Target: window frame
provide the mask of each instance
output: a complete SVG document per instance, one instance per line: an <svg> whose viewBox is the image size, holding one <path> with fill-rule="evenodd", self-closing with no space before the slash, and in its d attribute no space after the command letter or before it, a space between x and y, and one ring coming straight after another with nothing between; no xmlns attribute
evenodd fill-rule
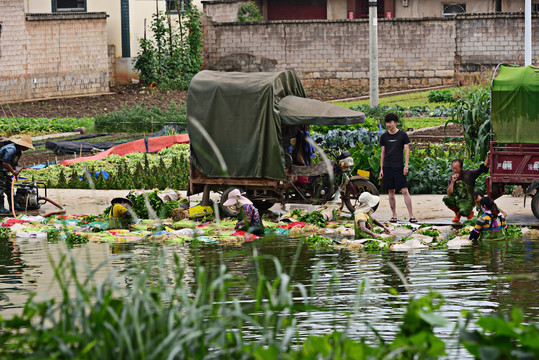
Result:
<svg viewBox="0 0 539 360"><path fill-rule="evenodd" d="M442 17L454 17L461 14L466 14L466 3L459 3L454 2L450 3L442 3ZM448 7L450 6L459 6L463 8L465 10L462 12L456 12L448 13L450 12L445 12L447 6Z"/></svg>
<svg viewBox="0 0 539 360"><path fill-rule="evenodd" d="M87 12L87 0L81 0L85 3L84 4L83 8L71 8L67 9L67 7L65 10L61 8L60 11L57 7L57 0L52 0L52 12L55 13L61 13L80 12Z"/></svg>
<svg viewBox="0 0 539 360"><path fill-rule="evenodd" d="M531 7L532 7L531 12L534 13L539 13L539 2L532 2Z"/></svg>

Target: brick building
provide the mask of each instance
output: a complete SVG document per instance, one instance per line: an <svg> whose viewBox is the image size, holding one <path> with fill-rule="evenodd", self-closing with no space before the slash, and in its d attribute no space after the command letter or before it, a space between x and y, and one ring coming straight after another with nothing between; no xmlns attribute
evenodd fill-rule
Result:
<svg viewBox="0 0 539 360"><path fill-rule="evenodd" d="M109 80L112 69L107 47L106 26L106 13L41 14L25 14L23 0L0 0L0 103L12 101L70 95L96 94L109 91Z"/></svg>
<svg viewBox="0 0 539 360"><path fill-rule="evenodd" d="M230 71L279 71L287 69L297 72L304 83L323 84L368 85L369 77L368 19L306 20L280 20L245 23L236 22L238 10L243 1L221 0L217 1L204 1L204 18L205 64L207 69ZM396 18L381 18L378 23L378 36L379 76L381 83L395 85L436 85L454 83L455 73L476 71L484 66L490 66L523 58L524 50L524 13L469 14L448 17ZM539 15L533 14L533 39L539 39ZM539 56L539 41L534 41L533 48L534 64ZM413 6L413 1L409 0L408 6Z"/></svg>
<svg viewBox="0 0 539 360"><path fill-rule="evenodd" d="M134 59L139 50L139 40L146 33L151 36L149 26L156 9L169 13L172 17L176 18L178 2L174 0L122 0L118 1L100 0L0 0L0 103L14 101L72 95L95 94L109 91L109 82L127 82L137 76L133 69ZM200 6L200 0L192 0L193 6Z"/></svg>

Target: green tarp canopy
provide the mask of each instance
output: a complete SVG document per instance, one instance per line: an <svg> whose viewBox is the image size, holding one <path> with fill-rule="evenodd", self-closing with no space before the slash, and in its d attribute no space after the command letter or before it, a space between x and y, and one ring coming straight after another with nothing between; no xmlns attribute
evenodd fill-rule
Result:
<svg viewBox="0 0 539 360"><path fill-rule="evenodd" d="M189 87L187 103L187 121L191 147L191 163L203 174L210 177L260 178L285 179L284 153L280 143L281 138L280 123L276 100L289 95L305 97L305 91L297 75L289 71L274 73L252 73L201 71L192 79Z"/></svg>
<svg viewBox="0 0 539 360"><path fill-rule="evenodd" d="M192 79L189 87L187 103L187 121L191 147L191 163L203 174L209 177L262 178L286 180L284 153L281 143L281 124L299 125L306 124L337 125L364 122L364 114L317 101L305 99L305 91L298 76L290 71L267 73L251 73L202 71Z"/></svg>
<svg viewBox="0 0 539 360"><path fill-rule="evenodd" d="M499 73L492 83L492 128L495 134L495 140L502 143L537 143L539 139L539 68L531 66L523 67L516 67L500 66Z"/></svg>
<svg viewBox="0 0 539 360"><path fill-rule="evenodd" d="M278 103L282 124L291 125L349 125L353 124L364 123L365 117L363 113L355 111L335 105L328 104L317 100L303 98L291 95L284 98Z"/></svg>

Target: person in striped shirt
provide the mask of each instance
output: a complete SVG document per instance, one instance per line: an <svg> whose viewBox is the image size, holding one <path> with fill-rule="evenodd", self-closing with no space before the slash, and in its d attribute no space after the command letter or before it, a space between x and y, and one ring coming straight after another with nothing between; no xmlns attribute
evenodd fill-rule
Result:
<svg viewBox="0 0 539 360"><path fill-rule="evenodd" d="M479 216L476 224L473 230L471 231L469 239L471 240L484 239L502 239L506 238L505 231L507 227L506 221L504 216L495 203L490 197L484 197L480 200L480 204L483 214Z"/></svg>

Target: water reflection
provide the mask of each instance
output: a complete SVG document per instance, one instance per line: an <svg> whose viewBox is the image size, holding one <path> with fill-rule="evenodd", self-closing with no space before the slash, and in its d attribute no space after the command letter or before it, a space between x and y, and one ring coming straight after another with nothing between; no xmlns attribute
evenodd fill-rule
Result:
<svg viewBox="0 0 539 360"><path fill-rule="evenodd" d="M13 294L17 292L22 281L23 271L23 263L21 259L21 255L20 250L17 244L6 239L0 239L0 312L10 308L14 305L12 301Z"/></svg>
<svg viewBox="0 0 539 360"><path fill-rule="evenodd" d="M273 279L278 275L271 257L276 257L293 282L302 282L311 295L313 304L327 307L328 311L299 315L301 322L300 335L326 333L334 326L339 328L350 326L351 334L362 336L368 332L364 323L368 321L388 340L395 334L397 327L395 320L400 318L403 309L394 306L395 302L406 301L409 295L420 296L433 289L441 293L446 300L441 312L454 323L462 310L476 309L485 314L517 306L522 308L527 319L535 319L539 314L539 289L536 285L539 268L537 239L524 238L507 241L484 241L459 250L426 250L418 252L389 252L369 253L338 248L321 251L314 250L302 245L298 240L284 239L267 239L239 246L204 245L199 247L166 247L169 252L167 262L172 262L176 254L185 268L184 284L193 292L197 289L193 270L202 265L210 274L216 274L221 264L225 263L231 273L238 275L253 292L257 281L257 265L252 258L253 253L260 255L259 263L268 279ZM61 255L68 251L63 244L50 244L45 241L33 242L17 242L1 240L0 245L0 303L2 315L6 316L20 310L30 290L51 297L59 293L49 261L58 262ZM117 258L98 271L98 278L104 279L108 272L115 267L128 268L133 261L146 260L154 247L147 244L89 244L69 250L80 263L80 275L88 270L81 264L89 264L90 268L118 254L132 254L133 258ZM357 288L363 284L366 289L359 304L359 311L351 318L349 314L356 304ZM409 284L410 295L399 277L389 265L390 261L396 266ZM452 327L440 329L438 335L445 339L451 338ZM397 289L397 296L389 295L389 288ZM239 294L246 288L237 288L230 290ZM169 274L170 282L174 281L176 274Z"/></svg>

